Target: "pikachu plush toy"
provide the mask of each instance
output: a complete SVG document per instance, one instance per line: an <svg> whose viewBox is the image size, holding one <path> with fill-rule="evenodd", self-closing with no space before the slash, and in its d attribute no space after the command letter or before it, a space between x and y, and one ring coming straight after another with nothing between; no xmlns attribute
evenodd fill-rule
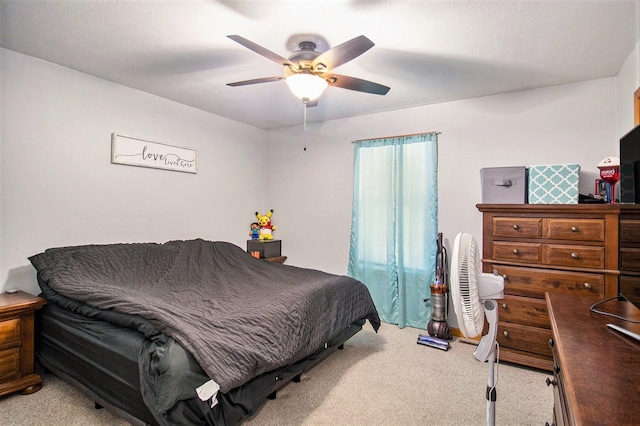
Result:
<svg viewBox="0 0 640 426"><path fill-rule="evenodd" d="M262 215L258 212L256 212L256 216L258 220L259 230L260 235L259 238L261 240L272 240L273 238L272 232L277 228L271 224L271 217L273 213L273 210L270 210L266 215Z"/></svg>

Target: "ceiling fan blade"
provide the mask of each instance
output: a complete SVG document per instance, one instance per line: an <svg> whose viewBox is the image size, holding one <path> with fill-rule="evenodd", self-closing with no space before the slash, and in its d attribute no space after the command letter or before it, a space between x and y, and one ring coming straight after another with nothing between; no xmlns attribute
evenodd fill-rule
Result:
<svg viewBox="0 0 640 426"><path fill-rule="evenodd" d="M312 65L314 70L321 72L329 71L359 56L374 46L374 43L365 36L361 35L337 46L321 54L313 60Z"/></svg>
<svg viewBox="0 0 640 426"><path fill-rule="evenodd" d="M287 66L295 70L298 69L297 65L293 63L288 59L281 56L257 44L238 35L227 35L227 37L234 41L251 50L283 66Z"/></svg>
<svg viewBox="0 0 640 426"><path fill-rule="evenodd" d="M228 83L227 85L232 87L248 85L264 83L282 80L284 79L284 77L276 76L274 77L268 77L255 79L236 82L232 83Z"/></svg>
<svg viewBox="0 0 640 426"><path fill-rule="evenodd" d="M346 89L363 92L380 95L385 95L390 89L389 87L365 80L353 77L334 74L322 76L328 81L329 85Z"/></svg>

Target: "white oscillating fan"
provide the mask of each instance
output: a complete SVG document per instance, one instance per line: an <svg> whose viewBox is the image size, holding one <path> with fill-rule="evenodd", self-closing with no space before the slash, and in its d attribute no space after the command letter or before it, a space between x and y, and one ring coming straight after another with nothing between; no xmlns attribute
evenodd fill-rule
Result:
<svg viewBox="0 0 640 426"><path fill-rule="evenodd" d="M489 361L489 373L487 391L487 424L495 426L495 407L496 393L494 381L494 369L498 315L496 299L503 299L504 280L501 276L488 273L482 273L481 262L481 255L478 244L471 234L459 233L454 240L450 280L452 300L459 327L464 336L468 338L474 338L482 334L485 315L489 326L488 333L482 337L478 346L474 353L474 357L480 362Z"/></svg>

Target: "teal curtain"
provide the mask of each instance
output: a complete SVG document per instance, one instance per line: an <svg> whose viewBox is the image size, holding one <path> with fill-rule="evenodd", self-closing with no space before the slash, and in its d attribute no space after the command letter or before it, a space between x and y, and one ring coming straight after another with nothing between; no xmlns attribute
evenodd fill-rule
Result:
<svg viewBox="0 0 640 426"><path fill-rule="evenodd" d="M403 327L408 326L425 329L431 316L430 305L423 301L430 296L430 286L435 277L436 238L438 230L437 211L437 133L359 141L355 141L354 190L348 273L365 284L369 289L382 321Z"/></svg>

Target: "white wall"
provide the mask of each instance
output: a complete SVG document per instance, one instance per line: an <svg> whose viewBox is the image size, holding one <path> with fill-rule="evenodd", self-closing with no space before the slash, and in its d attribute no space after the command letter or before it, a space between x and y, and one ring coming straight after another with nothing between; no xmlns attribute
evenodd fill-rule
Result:
<svg viewBox="0 0 640 426"><path fill-rule="evenodd" d="M1 151L1 264L0 289L18 287L37 294L34 270L26 258L50 247L94 243L135 242L198 238L230 241L244 247L255 211L265 207L265 193L260 189L265 177L266 134L263 130L219 117L119 85L0 48L3 116ZM199 171L195 174L110 164L110 136L112 132L198 149Z"/></svg>
<svg viewBox="0 0 640 426"><path fill-rule="evenodd" d="M616 128L616 83L614 77L579 83L419 107L309 125L307 132L308 150L303 152L304 133L300 127L272 130L268 136L267 174L268 206L276 211L272 219L279 227L275 235L283 240L283 251L289 258L288 263L343 274L347 271L352 196L353 140L439 130L439 228L449 249L456 234L464 230L481 239L481 215L474 206L481 201L479 170L484 167L568 163L578 163L582 166L580 193L592 192L597 173L597 164L604 158L618 153L618 140Z"/></svg>
<svg viewBox="0 0 640 426"><path fill-rule="evenodd" d="M640 41L623 65L616 79L617 119L617 131L618 137L621 137L634 127L634 93L640 86Z"/></svg>
<svg viewBox="0 0 640 426"><path fill-rule="evenodd" d="M620 93L637 89L640 63L637 46L618 77L407 109L309 125L306 136L301 126L267 132L0 48L2 95L1 183L0 236L0 288L20 287L37 293L32 269L26 258L49 247L72 244L169 240L199 237L230 241L243 246L254 211L276 210L272 219L289 263L344 275L347 269L352 194L353 140L430 131L441 131L439 146L439 227L449 248L456 233L463 230L481 236L481 217L474 204L481 202L479 172L481 167L578 162L582 165L581 192L590 192L597 174L596 164L604 157L617 154L619 133L632 115L632 107L620 102ZM110 134L114 132L199 149L199 171L197 175L110 164ZM308 150L303 151L305 136Z"/></svg>

